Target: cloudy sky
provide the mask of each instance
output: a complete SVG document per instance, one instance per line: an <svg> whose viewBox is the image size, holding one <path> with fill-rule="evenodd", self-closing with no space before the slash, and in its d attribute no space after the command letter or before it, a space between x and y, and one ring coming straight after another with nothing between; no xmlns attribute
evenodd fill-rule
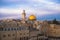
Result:
<svg viewBox="0 0 60 40"><path fill-rule="evenodd" d="M14 18L21 18L21 16L22 10L26 10L27 17L32 14L36 15L37 17L37 19L42 20L51 20L55 18L58 20L60 20L60 0L0 0L0 19Z"/></svg>

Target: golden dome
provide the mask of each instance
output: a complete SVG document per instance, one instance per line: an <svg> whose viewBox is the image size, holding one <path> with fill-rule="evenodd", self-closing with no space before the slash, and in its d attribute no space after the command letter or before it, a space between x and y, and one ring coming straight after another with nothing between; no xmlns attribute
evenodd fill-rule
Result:
<svg viewBox="0 0 60 40"><path fill-rule="evenodd" d="M33 20L31 21L36 20L36 16L34 15L30 15L29 18L29 20Z"/></svg>

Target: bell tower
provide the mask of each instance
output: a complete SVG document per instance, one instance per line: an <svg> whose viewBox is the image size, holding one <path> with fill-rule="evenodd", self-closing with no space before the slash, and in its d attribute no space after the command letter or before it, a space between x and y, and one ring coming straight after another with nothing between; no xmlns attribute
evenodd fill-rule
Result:
<svg viewBox="0 0 60 40"><path fill-rule="evenodd" d="M26 15L25 10L23 10L22 15L22 20L25 21L26 19Z"/></svg>
<svg viewBox="0 0 60 40"><path fill-rule="evenodd" d="M22 15L22 21L20 22L25 23L26 23L26 15L25 10L23 10Z"/></svg>

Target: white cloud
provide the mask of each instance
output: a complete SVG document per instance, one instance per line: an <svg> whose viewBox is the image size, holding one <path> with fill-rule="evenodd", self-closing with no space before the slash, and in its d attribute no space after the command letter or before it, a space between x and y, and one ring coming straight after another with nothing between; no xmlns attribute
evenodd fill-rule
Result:
<svg viewBox="0 0 60 40"><path fill-rule="evenodd" d="M20 0L1 0L4 2L18 2L22 0Z"/></svg>
<svg viewBox="0 0 60 40"><path fill-rule="evenodd" d="M60 13L60 4L57 4L53 2L51 2L44 0L27 0L25 1L29 3L27 4L22 4L24 5L21 4L15 5L19 8L3 8L5 7L1 8L0 9L0 13L4 13L7 14L5 13L11 14L11 13L15 14L19 14L22 13L22 10L25 9L27 14L33 14L37 15L35 14L40 15L38 14L43 15L55 13ZM12 2L23 1L21 0L5 0L7 3L8 1ZM50 10L50 11L49 12L49 10Z"/></svg>
<svg viewBox="0 0 60 40"><path fill-rule="evenodd" d="M35 3L37 4L33 4L34 6L39 7L45 8L50 10L54 10L55 11L60 12L60 4L54 3L56 2L52 2L45 0L31 0L33 1L29 0L27 1Z"/></svg>
<svg viewBox="0 0 60 40"><path fill-rule="evenodd" d="M26 14L29 15L33 14L38 15L43 15L55 13L56 12L51 12L44 10L37 9L31 8L26 8L28 9L24 9L26 10ZM7 14L21 14L23 10L21 9L0 9L0 13Z"/></svg>
<svg viewBox="0 0 60 40"><path fill-rule="evenodd" d="M0 18L1 19L17 19L21 17L19 16L7 16L9 17L4 17Z"/></svg>
<svg viewBox="0 0 60 40"><path fill-rule="evenodd" d="M0 8L0 13L9 14L13 14L11 13L16 14L17 12L17 14L21 13L22 10L20 9L21 10L17 9L16 9L4 8Z"/></svg>

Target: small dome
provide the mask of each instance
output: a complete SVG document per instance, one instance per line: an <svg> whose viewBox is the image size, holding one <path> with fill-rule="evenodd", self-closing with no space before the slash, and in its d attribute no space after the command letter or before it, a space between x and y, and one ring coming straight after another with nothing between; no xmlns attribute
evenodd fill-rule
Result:
<svg viewBox="0 0 60 40"><path fill-rule="evenodd" d="M36 16L34 15L30 15L29 18L29 20L33 20L31 21L36 20Z"/></svg>

